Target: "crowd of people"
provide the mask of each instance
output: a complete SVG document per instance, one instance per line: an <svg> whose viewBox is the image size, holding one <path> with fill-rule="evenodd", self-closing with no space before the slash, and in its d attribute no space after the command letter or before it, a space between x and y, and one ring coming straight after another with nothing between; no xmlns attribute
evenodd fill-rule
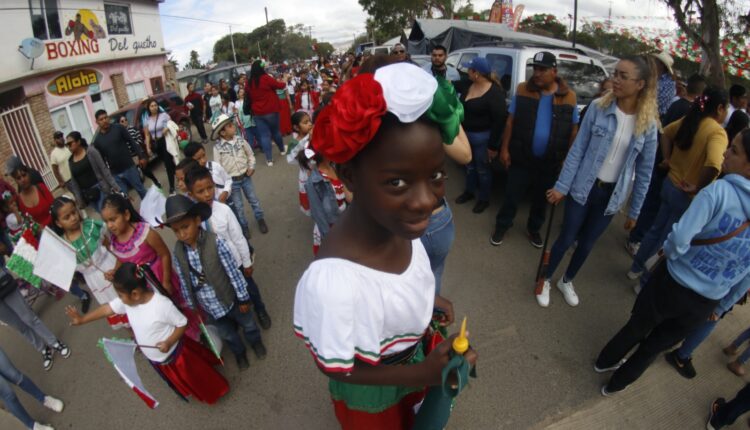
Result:
<svg viewBox="0 0 750 430"><path fill-rule="evenodd" d="M558 72L556 55L542 50L533 56L531 77L518 85L506 103L506 91L484 57L473 58L464 77L445 66L447 49L435 45L429 66L416 67L399 43L389 56L346 55L337 61L268 65L260 59L235 82L206 83L202 95L189 83L186 102L201 142L180 142L179 131L154 99L144 100L143 130L132 128L125 117L112 121L105 110L96 111L98 130L90 146L79 132L56 133L49 163L65 195L55 198L37 171L15 158L8 161L5 172L17 185L0 180L2 245L9 267L0 272L0 320L20 332L42 356L44 369L51 370L56 355L67 358L72 351L37 318L23 294L36 287L56 289L17 262L23 248L37 246L46 226L76 250L76 274L67 290L82 302L65 310L74 326L105 318L113 329L126 329L157 372L179 396L213 404L229 392L229 383L215 368L221 359L209 348L216 343L227 345L241 371L249 368L247 345L258 360L267 356L261 333L272 324L253 274L255 251L245 205L247 201L261 234L270 232L253 181L258 153L273 167L273 143L286 161L298 167L299 209L313 220L311 247L315 258L298 283L294 301L294 330L311 352L317 367L328 377L336 417L343 429L411 428L427 387L439 385L452 352L446 329L454 320L452 303L441 295L441 282L456 231L445 187L445 156L465 167L465 189L454 201L456 205L476 199L472 212L481 213L491 205L494 162L502 165L505 177L502 203L489 241L499 247L510 232L521 201L531 199L525 229L532 247L549 249L535 301L543 308L550 306L553 279L568 249L576 248L556 286L569 306L581 303L572 282L617 212L625 211L626 248L634 257L628 274L637 296L630 319L601 350L593 370L613 373L600 392L610 397L636 381L659 354L685 341L664 357L683 377L695 377L691 355L733 305L743 302L750 288L750 141L746 89L735 84L727 93L694 74L683 85L666 53L621 58L597 99L580 113L575 92ZM152 153L164 165L170 190L160 225L171 229L178 240L171 250L150 223L139 215L130 190L144 200L147 193L142 177L163 188L148 166ZM63 402L47 395L16 369L0 349L0 391L9 411L30 429L50 429L28 416L7 383L16 384L52 410L62 412ZM718 398L713 404L708 428L721 428L750 408L748 388L730 403ZM564 201L562 228L556 240L543 239L541 231ZM750 335L747 330L723 351L733 357ZM727 365L732 372L743 375L747 350ZM471 347L464 356L473 367L479 357ZM99 305L90 311L91 295Z"/></svg>

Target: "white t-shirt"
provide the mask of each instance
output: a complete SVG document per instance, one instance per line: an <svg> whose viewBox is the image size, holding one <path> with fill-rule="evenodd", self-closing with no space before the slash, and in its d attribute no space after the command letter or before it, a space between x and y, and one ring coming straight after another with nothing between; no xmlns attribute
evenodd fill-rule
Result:
<svg viewBox="0 0 750 430"><path fill-rule="evenodd" d="M176 327L181 327L187 325L187 319L174 305L171 301L157 292L152 297L150 301L144 304L136 306L127 306L118 298L108 303L116 314L127 314L131 326L137 343L146 346L155 346L159 342L165 341L175 331ZM145 347L140 349L149 360L159 363L165 361L178 345L176 344L166 353L162 353L158 349Z"/></svg>
<svg viewBox="0 0 750 430"><path fill-rule="evenodd" d="M301 109L306 111L311 110L312 106L311 105L311 96L309 92L302 92L300 97L301 103Z"/></svg>
<svg viewBox="0 0 750 430"><path fill-rule="evenodd" d="M296 335L303 339L319 365L327 371L346 372L353 368L355 359L375 365L380 361L381 356L390 355L407 349L420 339L432 316L434 303L435 283L427 254L421 242L419 239L412 241L412 257L408 268L401 274L386 273L344 259L326 258L315 261L309 266L297 285L294 306L294 326Z"/></svg>
<svg viewBox="0 0 750 430"><path fill-rule="evenodd" d="M616 113L617 125L609 151L599 171L597 176L602 182L611 183L617 182L627 155L627 153L634 130L636 115L628 115L621 111L618 106L615 112Z"/></svg>
<svg viewBox="0 0 750 430"><path fill-rule="evenodd" d="M252 266L252 262L248 244L244 236L240 225L235 215L228 205L214 200L211 205L212 211L211 215L207 221L208 227L207 229L226 241L235 261L242 264L243 268L247 268Z"/></svg>
<svg viewBox="0 0 750 430"><path fill-rule="evenodd" d="M57 166L61 177L62 177L63 181L68 182L71 178L71 174L69 166L68 161L72 154L68 148L54 147L50 154L50 164Z"/></svg>

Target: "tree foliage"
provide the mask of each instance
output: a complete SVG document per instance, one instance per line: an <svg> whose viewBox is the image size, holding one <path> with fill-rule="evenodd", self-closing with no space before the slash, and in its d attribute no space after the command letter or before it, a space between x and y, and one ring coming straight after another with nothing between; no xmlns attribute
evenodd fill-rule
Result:
<svg viewBox="0 0 750 430"><path fill-rule="evenodd" d="M229 35L224 36L215 43L213 51L214 62L233 61L232 44L233 40L238 63L249 62L253 59L262 56L267 57L272 62L279 62L287 60L306 59L317 55L326 56L333 52L333 46L326 42L319 42L315 39L310 37L307 27L301 24L287 27L283 19L276 19L247 33L233 33L231 41ZM317 46L319 54L313 51L313 46Z"/></svg>
<svg viewBox="0 0 750 430"><path fill-rule="evenodd" d="M568 32L567 26L561 23L554 15L546 14L536 14L523 19L519 24L518 31L565 40Z"/></svg>
<svg viewBox="0 0 750 430"><path fill-rule="evenodd" d="M473 6L470 0L465 2L457 0L358 0L360 4L369 16L367 23L368 34L373 34L377 44L402 34L403 30L411 26L415 18L442 18L449 19L473 12Z"/></svg>
<svg viewBox="0 0 750 430"><path fill-rule="evenodd" d="M188 63L185 66L185 70L192 69L201 69L205 67L200 61L198 52L194 50L192 50L191 49Z"/></svg>

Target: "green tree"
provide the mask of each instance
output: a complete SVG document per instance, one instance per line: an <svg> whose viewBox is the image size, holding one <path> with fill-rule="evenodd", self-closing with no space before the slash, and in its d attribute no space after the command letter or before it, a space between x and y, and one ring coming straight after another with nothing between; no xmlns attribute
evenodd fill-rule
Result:
<svg viewBox="0 0 750 430"><path fill-rule="evenodd" d="M185 70L190 69L200 69L204 68L204 65L200 62L199 58L199 54L195 50L191 50L188 63L185 66Z"/></svg>
<svg viewBox="0 0 750 430"><path fill-rule="evenodd" d="M333 53L335 49L334 49L333 45L327 42L318 42L320 43L316 43L318 55L324 58L329 56Z"/></svg>
<svg viewBox="0 0 750 430"><path fill-rule="evenodd" d="M179 64L177 60L172 56L170 55L168 59L168 62L172 64L174 66L175 70L178 70Z"/></svg>
<svg viewBox="0 0 750 430"><path fill-rule="evenodd" d="M404 29L410 26L416 18L440 18L449 19L464 13L473 12L473 6L470 0L465 2L458 0L359 0L359 3L369 15L367 22L368 34L374 34L376 43L401 35Z"/></svg>
<svg viewBox="0 0 750 430"><path fill-rule="evenodd" d="M518 31L519 31L565 40L567 39L567 27L559 21L557 19L554 15L546 14L536 14L526 18L519 23Z"/></svg>

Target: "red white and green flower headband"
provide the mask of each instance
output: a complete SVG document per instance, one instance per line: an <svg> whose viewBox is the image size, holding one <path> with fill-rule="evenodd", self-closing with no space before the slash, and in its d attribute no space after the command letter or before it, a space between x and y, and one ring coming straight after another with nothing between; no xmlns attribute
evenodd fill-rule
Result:
<svg viewBox="0 0 750 430"><path fill-rule="evenodd" d="M413 64L405 63L397 63L380 68L374 73L363 73L348 81L335 93L329 105L322 110L317 119L311 142L314 150L335 163L344 163L350 160L372 140L380 127L383 116L389 111L403 123L411 123L425 115L440 126L443 141L450 145L458 134L464 112L451 83L441 78L437 78Z"/></svg>

